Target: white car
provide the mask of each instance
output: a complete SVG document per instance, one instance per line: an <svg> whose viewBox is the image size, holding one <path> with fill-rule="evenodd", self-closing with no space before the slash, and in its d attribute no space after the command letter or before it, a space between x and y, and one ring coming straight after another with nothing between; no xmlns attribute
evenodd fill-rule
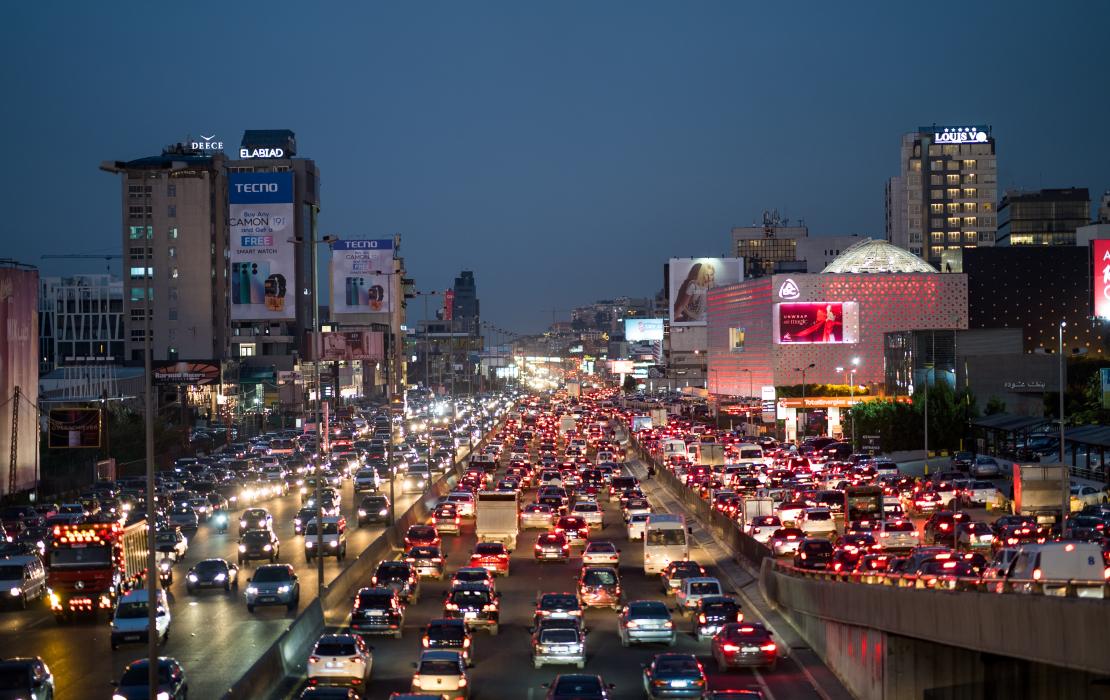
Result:
<svg viewBox="0 0 1110 700"><path fill-rule="evenodd" d="M1070 509L1074 512L1081 510L1085 505L1095 505L1107 502L1107 492L1090 485L1072 483L1070 490L1071 491L1070 502Z"/></svg>
<svg viewBox="0 0 1110 700"><path fill-rule="evenodd" d="M110 633L110 643L113 650L117 649L120 644L126 642L146 642L148 638L148 595L145 587L128 592L119 600L112 619ZM168 631L171 621L171 615L165 589L159 589L156 596L157 604L155 623L156 634L160 644L168 640Z"/></svg>
<svg viewBox="0 0 1110 700"><path fill-rule="evenodd" d="M986 456L978 456L968 470L970 475L976 478L997 477L1002 476L1002 468L994 458Z"/></svg>
<svg viewBox="0 0 1110 700"><path fill-rule="evenodd" d="M610 565L619 566L620 551L611 541L589 541L582 554L582 565Z"/></svg>
<svg viewBox="0 0 1110 700"><path fill-rule="evenodd" d="M601 508L596 502L584 501L579 501L573 505L569 514L582 517L589 527L604 528L603 512Z"/></svg>
<svg viewBox="0 0 1110 700"><path fill-rule="evenodd" d="M649 514L643 513L633 515L629 518L627 526L629 540L642 540L644 536L644 531Z"/></svg>
<svg viewBox="0 0 1110 700"><path fill-rule="evenodd" d="M475 517L475 498L473 493L465 492L451 492L447 498L447 502L455 504L460 517Z"/></svg>
<svg viewBox="0 0 1110 700"><path fill-rule="evenodd" d="M798 522L806 507L804 503L799 501L784 501L775 506L775 513L784 524L790 524Z"/></svg>
<svg viewBox="0 0 1110 700"><path fill-rule="evenodd" d="M310 681L315 680L338 681L347 683L352 682L364 687L371 675L373 659L371 651L361 636L353 634L325 634L318 639L307 661L307 676Z"/></svg>
<svg viewBox="0 0 1110 700"><path fill-rule="evenodd" d="M713 577L690 577L683 580L681 585L676 593L676 604L679 610L685 614L693 610L701 598L712 596L720 596L724 594L723 589L718 579Z"/></svg>
<svg viewBox="0 0 1110 700"><path fill-rule="evenodd" d="M416 670L412 680L412 692L432 691L436 694L450 693L452 698L469 698L470 683L464 660L459 651L442 650L426 650L421 652L419 661L413 664Z"/></svg>
<svg viewBox="0 0 1110 700"><path fill-rule="evenodd" d="M774 533L783 526L781 520L778 516L770 515L768 516L759 516L752 518L751 522L748 528L748 533L752 538L761 543L767 544Z"/></svg>
<svg viewBox="0 0 1110 700"><path fill-rule="evenodd" d="M807 536L828 536L836 533L836 525L830 510L826 508L815 507L806 509L799 520L798 527L804 531Z"/></svg>
<svg viewBox="0 0 1110 700"><path fill-rule="evenodd" d="M554 518L550 505L534 503L526 506L521 510L520 519L520 527L524 529L537 528L543 530L548 530L553 526Z"/></svg>
<svg viewBox="0 0 1110 700"><path fill-rule="evenodd" d="M999 490L992 482L979 480L974 480L969 482L968 486L963 492L965 502L971 505L975 505L980 506L996 502L1000 494Z"/></svg>

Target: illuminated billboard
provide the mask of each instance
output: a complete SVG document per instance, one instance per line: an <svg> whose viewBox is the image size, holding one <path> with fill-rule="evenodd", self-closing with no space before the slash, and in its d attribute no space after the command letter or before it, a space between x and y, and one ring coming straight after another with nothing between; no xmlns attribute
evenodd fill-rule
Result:
<svg viewBox="0 0 1110 700"><path fill-rule="evenodd" d="M672 326L696 326L705 325L708 306L707 295L709 288L743 282L743 258L670 258L669 263L669 309Z"/></svg>
<svg viewBox="0 0 1110 700"><path fill-rule="evenodd" d="M70 409L49 409L48 447L52 449L100 448L101 410L97 408L72 408Z"/></svg>
<svg viewBox="0 0 1110 700"><path fill-rule="evenodd" d="M664 323L663 319L625 319L625 339L629 342L654 341L662 341L664 336Z"/></svg>
<svg viewBox="0 0 1110 700"><path fill-rule="evenodd" d="M390 275L393 271L393 239L355 240L341 240L333 243L330 266L331 288L331 311L333 315L379 313L391 312L393 307L391 292Z"/></svg>
<svg viewBox="0 0 1110 700"><path fill-rule="evenodd" d="M779 344L820 344L857 343L859 338L859 317L858 304L854 302L801 302L803 303L778 303L774 317L774 341Z"/></svg>
<svg viewBox="0 0 1110 700"><path fill-rule="evenodd" d="M1093 272L1094 307L1094 316L1101 318L1110 318L1110 239L1092 241L1094 267Z"/></svg>
<svg viewBox="0 0 1110 700"><path fill-rule="evenodd" d="M295 299L296 277L294 231L294 185L292 172L246 172L229 174L229 211L231 282L231 320L291 320L296 318Z"/></svg>

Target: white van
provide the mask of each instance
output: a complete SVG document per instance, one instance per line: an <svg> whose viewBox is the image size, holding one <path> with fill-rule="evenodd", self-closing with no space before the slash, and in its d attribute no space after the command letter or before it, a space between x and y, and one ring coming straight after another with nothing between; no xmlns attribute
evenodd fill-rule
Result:
<svg viewBox="0 0 1110 700"><path fill-rule="evenodd" d="M111 647L114 651L122 642L146 642L148 637L148 623L147 590L143 588L131 591L120 598L111 623ZM158 643L164 643L168 638L168 630L171 620L170 612L165 590L158 588L155 627Z"/></svg>
<svg viewBox="0 0 1110 700"><path fill-rule="evenodd" d="M1104 598L1105 570L1101 548L1097 543L1074 541L1066 541L1021 546L1007 577L1013 582L1014 592L1034 593L1040 588L1045 595L1065 596L1069 582L1073 585L1079 598Z"/></svg>
<svg viewBox="0 0 1110 700"><path fill-rule="evenodd" d="M40 558L35 555L23 555L0 558L0 595L5 602L13 602L21 607L26 608L28 602L42 597L47 589L45 569Z"/></svg>
<svg viewBox="0 0 1110 700"><path fill-rule="evenodd" d="M765 466L771 466L773 460L765 456L764 450L761 446L754 444L742 443L737 446L738 452L737 463L754 463L761 464Z"/></svg>

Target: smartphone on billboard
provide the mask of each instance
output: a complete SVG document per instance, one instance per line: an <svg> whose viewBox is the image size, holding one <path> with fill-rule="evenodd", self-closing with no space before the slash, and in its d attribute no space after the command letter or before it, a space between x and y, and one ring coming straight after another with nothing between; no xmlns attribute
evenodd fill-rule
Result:
<svg viewBox="0 0 1110 700"><path fill-rule="evenodd" d="M262 304L266 303L266 281L269 276L269 262L259 262L257 263L251 263L250 274L251 279L250 290L250 304Z"/></svg>
<svg viewBox="0 0 1110 700"><path fill-rule="evenodd" d="M251 263L241 262L232 262L232 287L231 302L235 305L250 304L250 267Z"/></svg>
<svg viewBox="0 0 1110 700"><path fill-rule="evenodd" d="M366 283L366 279L363 277L358 277L358 306L363 307L369 306L370 302L370 290Z"/></svg>
<svg viewBox="0 0 1110 700"><path fill-rule="evenodd" d="M357 306L359 302L359 283L362 278L351 277L347 277L345 281L345 298L346 306L351 307Z"/></svg>

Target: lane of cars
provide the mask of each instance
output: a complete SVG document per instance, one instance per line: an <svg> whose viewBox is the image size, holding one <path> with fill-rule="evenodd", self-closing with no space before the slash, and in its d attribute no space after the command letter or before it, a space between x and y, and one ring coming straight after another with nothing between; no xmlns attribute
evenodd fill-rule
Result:
<svg viewBox="0 0 1110 700"><path fill-rule="evenodd" d="M644 547L656 553L664 543L650 524L651 507L635 479L621 468L622 451L608 422L613 410L604 394L571 402L567 397L524 400L519 413L474 463L495 465L470 468L460 482L473 487L444 498L426 524L412 525L405 539L406 550L395 560L385 560L354 599L348 624L327 631L305 664L303 686L289 691L297 697L450 698L609 698L640 697L749 698L802 696L803 681L793 668L771 674L786 653L763 625L746 619L734 595L714 575L714 567L690 562L685 526L665 539L683 553L662 565L662 573L645 573ZM520 495L519 532L512 542L480 541L475 522L490 487ZM370 656L326 656L322 650L341 641L349 652L363 637ZM443 505L476 500L477 513ZM573 428L560 420L574 415Z"/></svg>
<svg viewBox="0 0 1110 700"><path fill-rule="evenodd" d="M159 602L159 636L168 637L162 648L183 669L204 669L181 685L202 697L217 697L288 624L288 620L316 596L316 567L310 563L313 553L299 534L314 531L314 524L305 520L302 504L312 506L313 477L296 473L305 463L304 455L294 453L265 463L259 472L249 455L231 454L214 468L202 460L183 460L175 474L162 476L160 488L167 515L158 537L160 554L173 576L164 578L166 599ZM63 627L55 627L46 608L28 591L29 609L0 617L0 630L5 642L3 656L40 657L51 673L51 686L64 696L99 695L109 680L126 677L118 670L142 650L130 644L146 640L146 590L123 591L110 613L113 623L106 627L81 617ZM357 455L361 467L345 462L348 457L333 453L329 462L338 468L325 472L332 493L325 507L324 544L329 554L335 552L338 565L326 564L325 575L330 581L342 569L347 548L360 551L380 533L383 504L388 507L388 474L375 481L381 492L357 494L349 475L376 466L375 445L368 438L374 434L373 416L369 414L359 429L351 419L339 425L335 437L363 445L344 450ZM130 502L141 512L145 508L126 482L119 485L101 484L81 502L88 521L121 517L120 505ZM395 465L420 461L436 447L413 439L395 449ZM462 408L455 430L477 431L486 427L484 411ZM398 509L406 509L419 494L400 495L398 476ZM113 649L107 665L88 649ZM182 513L204 501L206 509L193 508L195 532ZM286 606L282 616L257 609L275 603ZM9 566L22 553L9 551L0 564ZM199 497L191 492L211 484L217 489ZM80 522L78 516L67 514L67 523ZM224 468L236 477L223 480ZM100 514L88 510L100 505Z"/></svg>

